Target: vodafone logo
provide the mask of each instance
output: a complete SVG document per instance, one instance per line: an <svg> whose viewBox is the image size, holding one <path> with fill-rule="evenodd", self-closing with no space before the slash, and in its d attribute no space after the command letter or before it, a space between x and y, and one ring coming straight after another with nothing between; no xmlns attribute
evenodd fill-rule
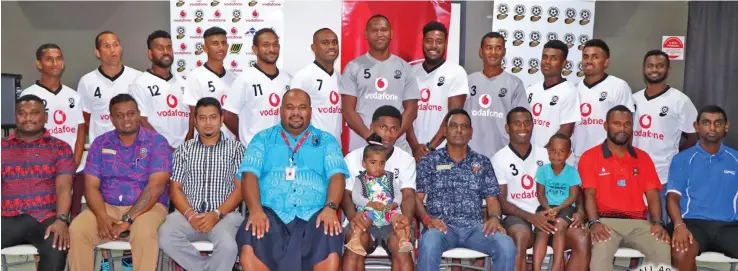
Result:
<svg viewBox="0 0 738 271"><path fill-rule="evenodd" d="M216 10L214 14L214 15L216 18L220 18L221 16L221 12L218 10Z"/></svg>
<svg viewBox="0 0 738 271"><path fill-rule="evenodd" d="M186 18L187 14L183 9L179 14L180 18Z"/></svg>
<svg viewBox="0 0 738 271"><path fill-rule="evenodd" d="M587 116L591 115L592 111L592 106L588 103L583 103L580 107L580 109L582 117L587 117Z"/></svg>
<svg viewBox="0 0 738 271"><path fill-rule="evenodd" d="M253 18L258 18L259 16L259 12L257 10L253 10L252 14L251 14Z"/></svg>
<svg viewBox="0 0 738 271"><path fill-rule="evenodd" d="M420 98L422 102L426 102L427 103L430 99L431 94L429 89L427 88L425 88L420 90Z"/></svg>
<svg viewBox="0 0 738 271"><path fill-rule="evenodd" d="M375 86L378 91L382 91L386 90L388 86L388 80L382 77L380 77L375 80Z"/></svg>
<svg viewBox="0 0 738 271"><path fill-rule="evenodd" d="M645 114L641 116L639 120L640 125L643 129L647 129L651 127L652 123L652 117L649 115Z"/></svg>
<svg viewBox="0 0 738 271"><path fill-rule="evenodd" d="M220 100L221 105L224 105L225 101L225 100L227 97L227 95L223 94L225 95L221 95Z"/></svg>
<svg viewBox="0 0 738 271"><path fill-rule="evenodd" d="M178 104L178 100L177 100L176 96L169 94L167 97L166 101L167 105L171 108L176 108Z"/></svg>
<svg viewBox="0 0 738 271"><path fill-rule="evenodd" d="M521 185L525 190L529 190L532 189L535 183L531 175L526 174L521 177Z"/></svg>
<svg viewBox="0 0 738 271"><path fill-rule="evenodd" d="M59 110L56 110L53 115L53 119L56 124L58 125L62 125L66 120L66 115L63 111Z"/></svg>
<svg viewBox="0 0 738 271"><path fill-rule="evenodd" d="M491 96L487 94L484 94L480 96L479 101L479 105L485 109L490 107L491 105Z"/></svg>
<svg viewBox="0 0 738 271"><path fill-rule="evenodd" d="M196 33L198 34L202 34L203 31L201 27L197 27L196 29Z"/></svg>
<svg viewBox="0 0 738 271"><path fill-rule="evenodd" d="M269 95L269 102L271 106L275 107L279 106L280 102L280 98L277 94L273 93Z"/></svg>
<svg viewBox="0 0 738 271"><path fill-rule="evenodd" d="M202 66L202 62L203 61L199 60L196 62L196 66L198 67Z"/></svg>
<svg viewBox="0 0 738 271"><path fill-rule="evenodd" d="M533 113L536 117L540 116L540 115L542 111L542 104L540 103L535 103L532 108Z"/></svg>
<svg viewBox="0 0 738 271"><path fill-rule="evenodd" d="M235 68L238 67L238 62L236 60L232 60L230 64L231 66L231 67Z"/></svg>
<svg viewBox="0 0 738 271"><path fill-rule="evenodd" d="M329 96L329 100L331 104L336 105L338 104L339 100L339 96L337 92L335 91L331 91Z"/></svg>

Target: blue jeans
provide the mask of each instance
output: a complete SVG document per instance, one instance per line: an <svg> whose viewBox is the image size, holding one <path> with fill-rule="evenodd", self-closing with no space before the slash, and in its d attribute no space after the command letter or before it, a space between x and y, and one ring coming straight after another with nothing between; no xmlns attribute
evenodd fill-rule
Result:
<svg viewBox="0 0 738 271"><path fill-rule="evenodd" d="M426 230L421 236L419 249L417 270L422 271L439 270L440 268L442 253L453 248L465 248L477 251L489 255L493 263L492 270L499 271L505 271L514 270L515 258L516 251L514 243L510 237L499 232L485 237L483 231L483 225L481 224L468 228L457 228L449 226L446 234L443 233L436 229Z"/></svg>

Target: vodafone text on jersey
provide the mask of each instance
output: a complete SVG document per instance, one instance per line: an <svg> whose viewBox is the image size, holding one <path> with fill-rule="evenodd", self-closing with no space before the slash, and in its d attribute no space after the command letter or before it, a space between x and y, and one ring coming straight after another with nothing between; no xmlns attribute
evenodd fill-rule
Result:
<svg viewBox="0 0 738 271"><path fill-rule="evenodd" d="M185 104L189 106L195 106L199 99L206 97L211 97L217 99L223 107L228 97L227 92L236 78L236 74L225 69L223 73L217 73L208 67L207 63L190 71L185 77L186 84L184 97L183 99ZM226 138L235 140L235 136L223 125L221 128L221 132Z"/></svg>
<svg viewBox="0 0 738 271"><path fill-rule="evenodd" d="M90 114L89 142L91 142L98 136L115 128L110 120L109 105L110 100L118 94L129 93L129 87L133 82L142 72L126 66L123 67L119 74L112 77L105 75L100 68L88 73L81 78L77 90L81 99L82 111Z"/></svg>
<svg viewBox="0 0 738 271"><path fill-rule="evenodd" d="M492 159L493 166L500 185L507 185L507 198L509 202L517 206L527 212L534 213L539 204L537 196L535 177L537 170L544 165L549 163L548 153L545 148L532 144L528 153L522 154L517 152L508 145L497 152Z"/></svg>
<svg viewBox="0 0 738 271"><path fill-rule="evenodd" d="M550 137L558 131L561 125L565 124L578 122L581 120L579 108L580 104L578 95L572 85L565 80L549 87L544 87L544 82L539 82L532 85L526 90L532 113L534 126L533 133L532 142L541 146L545 145L549 141Z"/></svg>
<svg viewBox="0 0 738 271"><path fill-rule="evenodd" d="M418 142L429 142L436 133L448 111L448 98L457 96L469 94L468 79L464 69L460 65L445 62L430 70L425 69L422 63L413 66L412 71L417 81L418 87L420 88L418 106L418 114L413 126Z"/></svg>
<svg viewBox="0 0 738 271"><path fill-rule="evenodd" d="M35 84L25 89L21 92L21 96L30 95L35 95L42 99L47 113L48 113L48 119L45 127L51 135L69 144L74 152L78 132L77 128L79 124L84 123L81 107L79 104L80 98L76 91L62 84L59 89L53 91L40 85L38 81Z"/></svg>
<svg viewBox="0 0 738 271"><path fill-rule="evenodd" d="M315 62L308 65L296 73L293 77L290 84L291 88L298 88L304 90L310 95L313 111L311 122L317 128L328 132L338 139L341 137L342 127L342 112L338 90L338 85L339 75L336 69L331 73L329 73Z"/></svg>
<svg viewBox="0 0 738 271"><path fill-rule="evenodd" d="M151 126L160 134L165 137L170 145L175 148L179 146L184 142L189 126L190 111L188 106L184 103L183 98L185 90L184 81L177 76L171 76L165 79L154 74L150 71L146 71L136 79L130 88L130 92L139 104L141 116L146 117Z"/></svg>

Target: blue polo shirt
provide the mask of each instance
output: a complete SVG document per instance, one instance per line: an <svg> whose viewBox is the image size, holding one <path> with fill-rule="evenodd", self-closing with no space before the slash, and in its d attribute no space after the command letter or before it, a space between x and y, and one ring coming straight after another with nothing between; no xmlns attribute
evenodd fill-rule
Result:
<svg viewBox="0 0 738 271"><path fill-rule="evenodd" d="M417 193L426 193L426 209L431 217L438 218L450 226L458 228L468 228L483 223L482 201L490 197L497 196L500 192L498 183L490 159L468 148L468 155L458 163L451 158L445 147L428 154L423 157L417 166Z"/></svg>
<svg viewBox="0 0 738 271"><path fill-rule="evenodd" d="M349 179L349 173L343 157L340 145L334 136L311 125L299 135L295 137L285 131L280 124L259 132L249 143L237 174L240 178L244 172L254 173L259 181L260 196L262 206L271 208L285 224L290 223L293 219L297 218L307 221L317 212L325 207L330 177L338 174L342 174ZM301 146L297 150L294 161L296 169L295 180L289 181L285 178L286 169L290 166L289 161L292 155L292 151L287 145L282 136L283 131L289 141L290 146L294 149L305 134L310 132Z"/></svg>
<svg viewBox="0 0 738 271"><path fill-rule="evenodd" d="M673 159L670 165L668 187L667 193L675 193L681 196L680 202L681 216L685 219L698 219L718 221L738 221L738 216L735 211L738 204L738 151L725 145L721 144L719 151L714 155L704 150L699 143L694 146L677 154Z"/></svg>

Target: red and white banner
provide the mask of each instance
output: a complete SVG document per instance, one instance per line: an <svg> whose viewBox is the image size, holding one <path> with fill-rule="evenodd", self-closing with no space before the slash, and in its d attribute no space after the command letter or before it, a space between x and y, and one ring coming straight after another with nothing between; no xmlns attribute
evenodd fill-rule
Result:
<svg viewBox="0 0 738 271"><path fill-rule="evenodd" d="M662 49L668 56L670 60L684 60L685 46L686 42L684 36L662 36Z"/></svg>
<svg viewBox="0 0 738 271"><path fill-rule="evenodd" d="M240 72L250 65L255 65L256 56L252 53L251 46L254 33L260 29L270 27L281 37L284 29L283 0L170 0L171 30L175 62L175 69L178 75L182 75L206 62L207 56L203 49L204 40L203 35L204 31L211 27L216 26L224 29L227 33L227 40L230 46L228 55L224 61L225 68L234 72ZM283 59L279 59L277 64L280 68Z"/></svg>
<svg viewBox="0 0 738 271"><path fill-rule="evenodd" d="M365 29L368 18L376 14L382 14L388 18L392 27L393 36L390 46L390 52L415 65L424 60L422 49L422 29L429 21L437 21L442 23L450 30L452 4L447 1L409 1L405 2L383 1L344 1L341 32L341 71L353 59L366 53L368 49L368 45L365 35ZM345 154L348 150L350 130L346 124L341 139ZM452 46L450 41L448 47ZM453 36L450 32L449 36Z"/></svg>

